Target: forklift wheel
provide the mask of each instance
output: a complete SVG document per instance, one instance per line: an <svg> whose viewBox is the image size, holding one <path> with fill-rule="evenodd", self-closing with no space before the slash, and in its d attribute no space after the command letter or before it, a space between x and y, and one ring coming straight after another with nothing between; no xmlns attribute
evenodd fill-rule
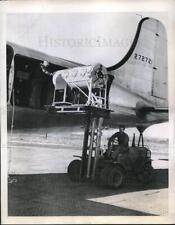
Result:
<svg viewBox="0 0 175 225"><path fill-rule="evenodd" d="M78 182L80 179L80 172L81 164L81 160L74 160L69 164L68 169L68 174L71 180L75 182Z"/></svg>
<svg viewBox="0 0 175 225"><path fill-rule="evenodd" d="M152 166L150 165L145 165L143 172L138 175L137 177L139 181L140 182L144 184L146 184L152 181L154 173L154 170Z"/></svg>
<svg viewBox="0 0 175 225"><path fill-rule="evenodd" d="M110 172L112 168L112 166L111 165L107 165L101 170L100 175L100 181L102 185L107 186L108 184L108 177Z"/></svg>
<svg viewBox="0 0 175 225"><path fill-rule="evenodd" d="M125 171L122 167L118 166L113 166L112 170L109 172L108 181L108 185L111 187L116 189L117 188L118 188L124 184L126 180L126 175Z"/></svg>

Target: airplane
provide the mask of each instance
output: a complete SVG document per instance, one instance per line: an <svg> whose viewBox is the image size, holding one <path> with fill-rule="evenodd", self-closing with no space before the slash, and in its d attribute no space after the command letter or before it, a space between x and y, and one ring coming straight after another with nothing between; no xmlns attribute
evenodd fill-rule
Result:
<svg viewBox="0 0 175 225"><path fill-rule="evenodd" d="M147 127L153 124L168 121L167 79L167 41L165 28L158 20L150 18L143 18L139 24L132 44L129 50L122 60L115 65L106 68L108 76L108 93L106 101L108 102L108 107L111 111L110 119L107 123L112 127L116 127L119 123L131 127L136 127L140 126ZM46 82L42 84L38 106L34 99L33 104L30 102L32 97L37 98L38 96L32 96L32 85L42 80L36 76L37 67L42 61L46 60L51 63L49 69L51 72L78 67L83 67L85 65L47 55L38 51L7 42L7 95L9 112L11 112L13 103L15 107L15 127L21 126L25 127L36 126L40 126L43 121L32 122L30 114L34 111L35 118L43 114L44 105L51 105L54 91L54 85L50 76ZM55 124L55 118L61 115L52 115ZM22 114L26 113L28 119ZM59 125L61 119L57 119ZM79 117L77 122L81 120Z"/></svg>
<svg viewBox="0 0 175 225"><path fill-rule="evenodd" d="M153 18L145 17L139 22L134 39L126 55L117 64L107 67L100 64L92 65L86 65L47 55L38 51L7 42L7 91L8 113L8 127L14 128L45 127L54 126L58 127L58 133L60 127L80 129L81 126L85 127L85 137L89 128L86 125L88 119L87 112L92 109L94 117L103 118L105 119L99 123L96 128L107 126L115 128L122 124L128 127L137 127L140 133L141 139L145 129L151 125L168 121L168 107L167 84L168 69L167 66L167 41L166 30L161 22ZM48 67L43 66L45 61L49 62ZM87 137L83 145L87 147Z"/></svg>

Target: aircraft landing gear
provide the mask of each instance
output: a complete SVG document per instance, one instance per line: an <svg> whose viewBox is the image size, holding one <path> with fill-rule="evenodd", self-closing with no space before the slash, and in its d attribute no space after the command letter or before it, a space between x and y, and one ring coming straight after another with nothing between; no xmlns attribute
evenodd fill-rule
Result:
<svg viewBox="0 0 175 225"><path fill-rule="evenodd" d="M137 145L139 148L140 144L141 143L142 143L142 147L144 147L144 142L143 133L147 127L139 126L137 128L140 134L139 136L138 145Z"/></svg>

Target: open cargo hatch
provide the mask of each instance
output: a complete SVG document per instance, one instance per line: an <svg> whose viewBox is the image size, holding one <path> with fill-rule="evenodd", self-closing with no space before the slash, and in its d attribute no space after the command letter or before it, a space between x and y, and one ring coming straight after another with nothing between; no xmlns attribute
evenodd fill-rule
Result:
<svg viewBox="0 0 175 225"><path fill-rule="evenodd" d="M114 76L107 74L107 70L100 64L93 66L92 65L88 66L84 66L68 69L61 70L54 72L53 76L54 92L52 105L47 105L45 106L48 111L60 113L68 113L85 112L87 107L93 107L103 109L108 109L108 100L109 90Z"/></svg>

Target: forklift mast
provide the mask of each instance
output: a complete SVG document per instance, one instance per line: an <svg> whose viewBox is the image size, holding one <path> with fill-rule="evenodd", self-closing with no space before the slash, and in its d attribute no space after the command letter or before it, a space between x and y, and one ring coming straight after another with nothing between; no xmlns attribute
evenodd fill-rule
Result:
<svg viewBox="0 0 175 225"><path fill-rule="evenodd" d="M93 66L91 65L56 71L53 75L54 92L52 105L45 106L48 112L54 112L60 114L78 114L82 113L85 114L85 118L86 126L85 124L83 147L82 151L81 162L80 177L82 178L95 179L96 168L100 154L101 141L102 131L102 127L104 118L109 117L110 111L108 103L108 97L113 76L107 74L107 70L100 64Z"/></svg>

